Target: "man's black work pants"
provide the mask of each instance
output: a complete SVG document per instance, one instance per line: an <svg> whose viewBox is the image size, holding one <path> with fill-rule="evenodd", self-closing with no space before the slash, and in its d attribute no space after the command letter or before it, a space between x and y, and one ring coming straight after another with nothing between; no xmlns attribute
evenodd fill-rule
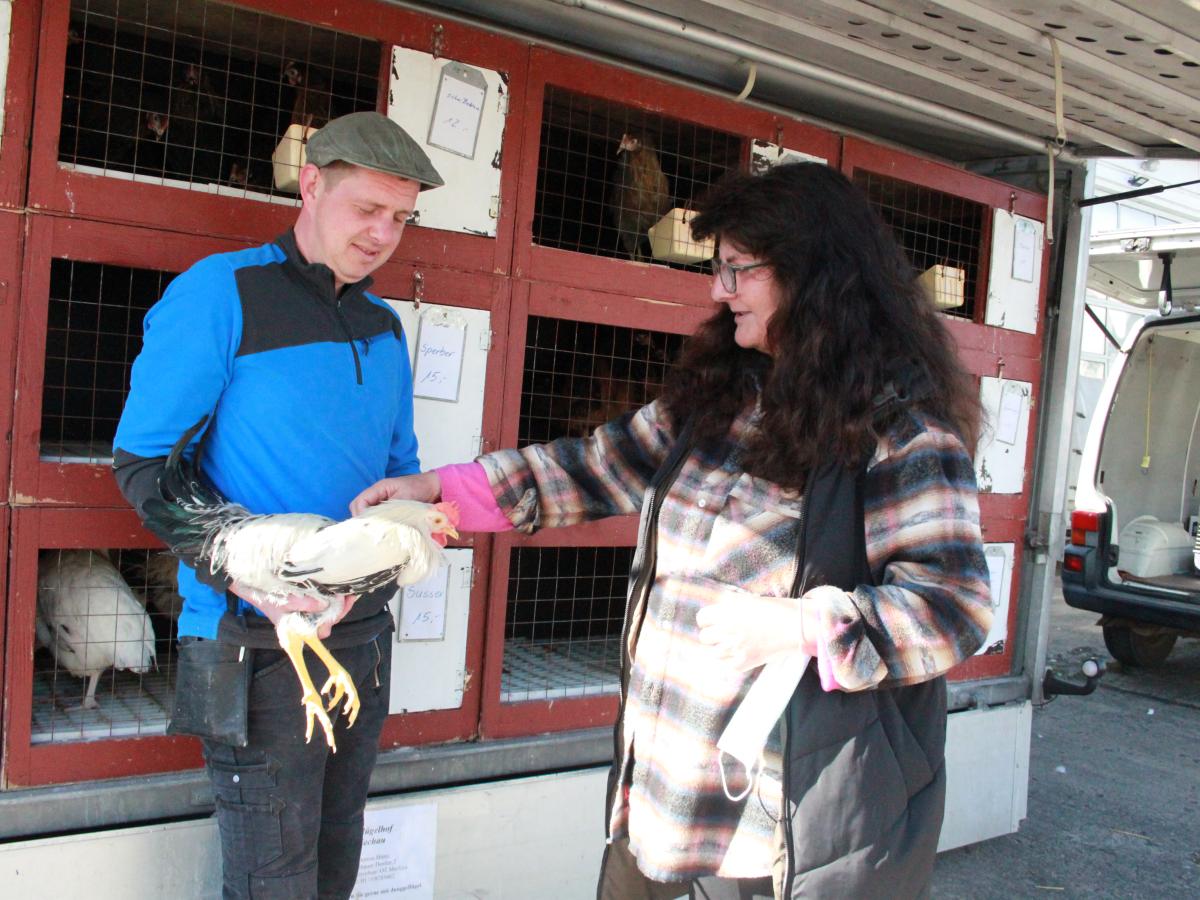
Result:
<svg viewBox="0 0 1200 900"><path fill-rule="evenodd" d="M307 745L300 685L291 663L282 651L255 650L249 717L249 747L237 748L204 740L206 766L214 791L223 857L223 897L227 900L341 900L350 896L356 880L362 843L363 813L382 726L388 709L392 633L386 632L368 644L332 651L352 677L360 692L361 710L352 729L338 710L329 712L335 723L336 753L331 752L318 722ZM322 662L305 652L314 683L319 690L327 676Z"/></svg>

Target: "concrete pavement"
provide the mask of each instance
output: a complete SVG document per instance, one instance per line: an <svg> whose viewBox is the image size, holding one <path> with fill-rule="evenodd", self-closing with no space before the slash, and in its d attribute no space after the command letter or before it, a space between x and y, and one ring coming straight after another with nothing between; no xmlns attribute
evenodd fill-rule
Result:
<svg viewBox="0 0 1200 900"><path fill-rule="evenodd" d="M1069 608L1059 595L1052 610L1049 661L1060 673L1076 677L1080 661L1092 654L1107 661L1109 669L1096 692L1088 697L1061 696L1034 713L1028 817L1017 833L940 855L935 872L933 897L978 900L1010 900L1014 898L1118 898L1122 900L1200 898L1200 640L1179 641L1164 666L1153 670L1123 669L1107 655L1095 614Z"/></svg>

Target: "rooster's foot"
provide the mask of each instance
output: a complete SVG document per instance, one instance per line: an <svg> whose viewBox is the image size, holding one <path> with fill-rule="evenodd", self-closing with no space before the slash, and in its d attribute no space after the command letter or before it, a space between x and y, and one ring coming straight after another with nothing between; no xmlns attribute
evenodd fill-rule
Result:
<svg viewBox="0 0 1200 900"><path fill-rule="evenodd" d="M314 728L314 721L319 721L325 734L327 743L331 750L336 753L336 745L333 730L333 725L326 711L321 697L313 689L304 693L302 700L306 715L306 743L310 742Z"/></svg>
<svg viewBox="0 0 1200 900"><path fill-rule="evenodd" d="M342 714L348 717L347 727L352 726L356 720L361 704L360 699L352 678L344 668L335 663L335 667L330 669L330 674L321 691L324 696L333 691L326 708L331 711L335 709L345 696L345 704L342 710Z"/></svg>

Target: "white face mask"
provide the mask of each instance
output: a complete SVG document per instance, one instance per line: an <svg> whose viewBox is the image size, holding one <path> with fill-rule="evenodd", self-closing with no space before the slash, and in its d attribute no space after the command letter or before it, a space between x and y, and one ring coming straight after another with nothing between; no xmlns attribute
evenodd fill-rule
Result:
<svg viewBox="0 0 1200 900"><path fill-rule="evenodd" d="M773 657L763 667L717 742L719 764L723 789L727 797L734 802L744 799L753 789L755 780L761 772L763 751L770 733L786 708L812 658L798 651ZM730 793L725 776L725 754L733 757L746 769L748 781L745 791L736 796Z"/></svg>

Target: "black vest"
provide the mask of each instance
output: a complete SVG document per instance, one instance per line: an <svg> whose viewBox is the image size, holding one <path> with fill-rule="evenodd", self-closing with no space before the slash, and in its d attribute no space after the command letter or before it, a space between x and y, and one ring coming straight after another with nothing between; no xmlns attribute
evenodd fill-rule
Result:
<svg viewBox="0 0 1200 900"><path fill-rule="evenodd" d="M822 690L814 664L801 680L784 716L784 820L779 831L787 855L782 898L846 897L897 900L927 896L944 812L945 784L946 689L944 676L915 685L853 692ZM875 582L866 558L863 504L864 465L857 471L830 464L817 471L806 486L795 594L826 583L846 590ZM657 516L660 503L692 446L687 426L648 488L631 576L631 591L623 640L622 697L655 569ZM620 714L615 728L615 758L605 822L610 819L623 745Z"/></svg>

